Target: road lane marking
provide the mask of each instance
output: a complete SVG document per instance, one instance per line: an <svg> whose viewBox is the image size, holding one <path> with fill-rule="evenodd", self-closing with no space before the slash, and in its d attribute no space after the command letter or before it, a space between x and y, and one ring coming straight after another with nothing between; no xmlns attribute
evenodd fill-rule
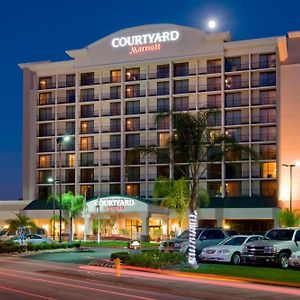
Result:
<svg viewBox="0 0 300 300"><path fill-rule="evenodd" d="M31 293L20 290L15 289L0 285L0 290L6 290L16 293L22 294L33 297L41 299L53 300L57 300L54 298L52 298L41 295Z"/></svg>

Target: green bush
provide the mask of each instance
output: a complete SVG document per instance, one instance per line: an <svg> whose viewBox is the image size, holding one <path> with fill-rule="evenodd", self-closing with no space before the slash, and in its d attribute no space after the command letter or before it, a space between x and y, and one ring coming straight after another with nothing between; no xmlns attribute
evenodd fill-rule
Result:
<svg viewBox="0 0 300 300"><path fill-rule="evenodd" d="M129 254L130 253L126 252L122 251L124 252L116 252L111 254L111 260L115 260L113 259L119 258L122 262L128 258Z"/></svg>
<svg viewBox="0 0 300 300"><path fill-rule="evenodd" d="M178 253L163 253L156 250L152 250L154 251L143 251L139 254L135 254L130 256L125 257L123 262L128 265L135 266L144 267L155 268L159 269L160 268L164 268L168 266L180 264L186 262L186 257L184 254Z"/></svg>
<svg viewBox="0 0 300 300"><path fill-rule="evenodd" d="M20 253L26 251L26 247L13 242L1 242L0 245L0 253Z"/></svg>

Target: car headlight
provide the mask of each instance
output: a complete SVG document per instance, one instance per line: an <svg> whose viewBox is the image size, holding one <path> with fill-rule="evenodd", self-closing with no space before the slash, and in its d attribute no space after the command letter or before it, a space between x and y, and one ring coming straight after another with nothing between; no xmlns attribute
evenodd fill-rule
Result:
<svg viewBox="0 0 300 300"><path fill-rule="evenodd" d="M264 248L264 253L273 254L273 253L277 253L277 248L274 246L268 246Z"/></svg>
<svg viewBox="0 0 300 300"><path fill-rule="evenodd" d="M230 252L230 250L226 249L221 249L216 252L219 254L225 254Z"/></svg>

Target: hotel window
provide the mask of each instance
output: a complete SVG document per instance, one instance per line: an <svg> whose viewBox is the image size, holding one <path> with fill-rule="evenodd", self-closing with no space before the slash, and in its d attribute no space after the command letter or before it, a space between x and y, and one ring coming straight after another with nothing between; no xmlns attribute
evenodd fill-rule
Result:
<svg viewBox="0 0 300 300"><path fill-rule="evenodd" d="M207 182L207 190L210 196L213 197L218 197L222 195L222 187L221 182Z"/></svg>
<svg viewBox="0 0 300 300"><path fill-rule="evenodd" d="M66 103L74 103L75 101L75 90L67 90L66 93Z"/></svg>
<svg viewBox="0 0 300 300"><path fill-rule="evenodd" d="M52 98L52 94L51 92L49 93L40 93L39 96L39 105L45 105L54 104L54 99Z"/></svg>
<svg viewBox="0 0 300 300"><path fill-rule="evenodd" d="M110 132L120 132L121 130L121 119L110 119Z"/></svg>
<svg viewBox="0 0 300 300"><path fill-rule="evenodd" d="M241 57L235 57L231 58L226 58L225 61L225 72L229 72L240 71L241 69Z"/></svg>
<svg viewBox="0 0 300 300"><path fill-rule="evenodd" d="M221 77L210 77L212 78L207 78L207 91L216 91L221 90Z"/></svg>
<svg viewBox="0 0 300 300"><path fill-rule="evenodd" d="M66 154L66 167L75 167L75 154Z"/></svg>
<svg viewBox="0 0 300 300"><path fill-rule="evenodd" d="M94 182L94 169L81 169L81 182L88 182L86 183Z"/></svg>
<svg viewBox="0 0 300 300"><path fill-rule="evenodd" d="M265 162L261 164L261 173L262 171L261 177L264 178L276 178L276 162Z"/></svg>
<svg viewBox="0 0 300 300"><path fill-rule="evenodd" d="M277 195L276 180L263 180L265 181L261 181L261 196L271 197L275 197Z"/></svg>
<svg viewBox="0 0 300 300"><path fill-rule="evenodd" d="M39 166L37 167L42 168L50 168L51 166L51 155L40 155L39 158Z"/></svg>
<svg viewBox="0 0 300 300"><path fill-rule="evenodd" d="M276 72L262 72L258 75L260 75L259 81L259 85L262 86L275 86L276 84Z"/></svg>
<svg viewBox="0 0 300 300"><path fill-rule="evenodd" d="M38 190L38 198L41 200L47 200L49 196L51 193L51 186L40 186Z"/></svg>
<svg viewBox="0 0 300 300"><path fill-rule="evenodd" d="M126 153L125 159L126 165L133 165L140 164L140 153L138 151L132 150L127 150Z"/></svg>
<svg viewBox="0 0 300 300"><path fill-rule="evenodd" d="M158 140L157 142L159 147L168 147L169 145L169 133L158 133L157 136L158 136Z"/></svg>
<svg viewBox="0 0 300 300"><path fill-rule="evenodd" d="M94 84L94 72L90 72L88 73L82 73L81 76L81 85L90 85Z"/></svg>
<svg viewBox="0 0 300 300"><path fill-rule="evenodd" d="M241 115L242 115L240 110L235 110L237 111L227 111L225 114L225 124L228 125L238 125L242 123L242 119Z"/></svg>
<svg viewBox="0 0 300 300"><path fill-rule="evenodd" d="M244 82L246 83L244 85L241 80L241 76L239 75L235 75L233 76L227 76L225 80L225 89L237 89L248 86L248 82Z"/></svg>
<svg viewBox="0 0 300 300"><path fill-rule="evenodd" d="M207 167L207 179L221 179L222 175L221 164L208 164Z"/></svg>
<svg viewBox="0 0 300 300"><path fill-rule="evenodd" d="M75 183L75 169L66 169L65 172L65 182L68 183Z"/></svg>
<svg viewBox="0 0 300 300"><path fill-rule="evenodd" d="M119 165L121 161L121 152L119 151L111 151L110 154L110 164L113 165Z"/></svg>
<svg viewBox="0 0 300 300"><path fill-rule="evenodd" d="M242 135L241 128L233 128L229 129L226 129L225 133L227 137L235 141L235 142L239 142L248 140L248 135L244 137Z"/></svg>
<svg viewBox="0 0 300 300"><path fill-rule="evenodd" d="M75 133L75 122L66 122L66 128L65 132L64 132L60 134L70 135L74 135Z"/></svg>
<svg viewBox="0 0 300 300"><path fill-rule="evenodd" d="M228 179L238 179L242 177L241 166L241 164L239 163L233 163L229 162L231 163L226 163L225 168L225 178Z"/></svg>
<svg viewBox="0 0 300 300"><path fill-rule="evenodd" d="M90 89L82 89L81 92L80 100L83 102L92 101L96 100L94 96L94 89L92 88Z"/></svg>
<svg viewBox="0 0 300 300"><path fill-rule="evenodd" d="M219 59L215 59L213 60L208 60L207 63L207 72L208 74L219 73L221 72L221 60Z"/></svg>
<svg viewBox="0 0 300 300"><path fill-rule="evenodd" d="M139 114L140 112L140 101L130 101L126 102L126 113L127 115L132 114Z"/></svg>
<svg viewBox="0 0 300 300"><path fill-rule="evenodd" d="M157 152L156 156L157 164L169 164L170 162L170 154L168 149L159 149Z"/></svg>
<svg viewBox="0 0 300 300"><path fill-rule="evenodd" d="M111 135L110 138L110 149L113 149L120 148L121 144L121 136L119 135Z"/></svg>
<svg viewBox="0 0 300 300"><path fill-rule="evenodd" d="M94 121L82 121L80 126L81 130L80 133L83 134L89 134L93 133L94 129Z"/></svg>
<svg viewBox="0 0 300 300"><path fill-rule="evenodd" d="M119 86L113 86L111 87L110 88L110 99L120 99L121 97L121 87Z"/></svg>
<svg viewBox="0 0 300 300"><path fill-rule="evenodd" d="M225 187L225 195L228 197L236 197L241 195L241 182L237 181L233 182L226 182Z"/></svg>
<svg viewBox="0 0 300 300"><path fill-rule="evenodd" d="M140 168L138 167L127 167L127 176L126 181L140 181Z"/></svg>
<svg viewBox="0 0 300 300"><path fill-rule="evenodd" d="M140 85L138 84L136 85L127 85L125 90L125 94L126 98L139 97L140 95Z"/></svg>
<svg viewBox="0 0 300 300"><path fill-rule="evenodd" d="M89 199L94 197L94 186L92 185L81 185L80 188L80 194L82 195L86 195L86 199Z"/></svg>
<svg viewBox="0 0 300 300"><path fill-rule="evenodd" d="M140 134L130 134L126 135L126 148L135 148L140 146Z"/></svg>
<svg viewBox="0 0 300 300"><path fill-rule="evenodd" d="M183 166L184 165L178 166L179 165L174 165L174 180L177 180L181 178L186 178L188 175L189 174L188 167L187 165Z"/></svg>
<svg viewBox="0 0 300 300"><path fill-rule="evenodd" d="M129 68L125 70L125 80L128 81L140 80L140 68Z"/></svg>
<svg viewBox="0 0 300 300"><path fill-rule="evenodd" d="M119 103L110 103L110 115L113 116L120 115L121 113L121 103L117 102Z"/></svg>
<svg viewBox="0 0 300 300"><path fill-rule="evenodd" d="M262 68L275 68L276 66L276 55L274 54L261 54L259 57L259 67Z"/></svg>
<svg viewBox="0 0 300 300"><path fill-rule="evenodd" d="M94 142L94 138L92 137L82 137L80 140L80 150L93 150Z"/></svg>
<svg viewBox="0 0 300 300"><path fill-rule="evenodd" d="M156 121L157 123L157 128L158 130L162 130L169 129L170 125L170 120L169 116L158 116Z"/></svg>
<svg viewBox="0 0 300 300"><path fill-rule="evenodd" d="M214 95L207 95L207 107L210 108L221 108L221 96L220 94L216 94Z"/></svg>
<svg viewBox="0 0 300 300"><path fill-rule="evenodd" d="M140 130L140 118L127 118L126 121L126 131L136 131Z"/></svg>
<svg viewBox="0 0 300 300"><path fill-rule="evenodd" d="M68 119L74 119L75 117L75 106L67 106L66 109L66 113L65 118Z"/></svg>
<svg viewBox="0 0 300 300"><path fill-rule="evenodd" d="M242 95L239 91L238 93L226 93L225 96L225 106L228 107L234 107L241 106Z"/></svg>
<svg viewBox="0 0 300 300"><path fill-rule="evenodd" d="M52 124L50 123L46 123L48 124L39 124L39 136L41 137L54 135L53 131L52 130Z"/></svg>
<svg viewBox="0 0 300 300"><path fill-rule="evenodd" d="M43 121L52 120L54 117L52 113L52 108L43 108L39 109L39 121Z"/></svg>
<svg viewBox="0 0 300 300"><path fill-rule="evenodd" d="M120 182L120 174L121 172L119 167L115 168L110 168L110 181L113 182Z"/></svg>
<svg viewBox="0 0 300 300"><path fill-rule="evenodd" d="M39 151L42 152L51 152L53 151L52 144L52 140L50 139L41 139L43 140L39 140Z"/></svg>
<svg viewBox="0 0 300 300"><path fill-rule="evenodd" d="M268 160L272 159L276 159L276 146L275 144L272 144L268 145L260 145L260 153L261 159L265 159Z"/></svg>
<svg viewBox="0 0 300 300"><path fill-rule="evenodd" d="M48 178L52 178L52 171L48 170L46 171L39 171L38 174L38 183L42 184L43 183L48 183Z"/></svg>
<svg viewBox="0 0 300 300"><path fill-rule="evenodd" d="M126 191L126 195L131 196L139 196L140 194L140 185L138 184L126 184L125 191Z"/></svg>
<svg viewBox="0 0 300 300"><path fill-rule="evenodd" d="M157 166L157 177L162 177L169 178L169 166Z"/></svg>
<svg viewBox="0 0 300 300"><path fill-rule="evenodd" d="M94 153L92 152L88 152L90 153L81 153L80 156L80 165L83 166L94 166Z"/></svg>
<svg viewBox="0 0 300 300"><path fill-rule="evenodd" d="M188 111L189 109L189 97L178 97L174 98L173 110L174 109L176 111Z"/></svg>
<svg viewBox="0 0 300 300"><path fill-rule="evenodd" d="M174 67L174 77L179 76L188 76L189 74L189 63L187 62L183 63L175 63L173 69Z"/></svg>
<svg viewBox="0 0 300 300"><path fill-rule="evenodd" d="M67 74L66 77L66 87L71 87L75 86L75 74Z"/></svg>
<svg viewBox="0 0 300 300"><path fill-rule="evenodd" d="M44 78L39 78L39 88L40 90L45 89L55 88L55 84L52 83L52 77L42 77Z"/></svg>
<svg viewBox="0 0 300 300"><path fill-rule="evenodd" d="M259 98L254 100L253 103L254 104L259 104L263 105L268 104L276 104L276 90L262 90L261 92L260 90Z"/></svg>
<svg viewBox="0 0 300 300"><path fill-rule="evenodd" d="M109 188L110 195L117 195L121 193L121 188L120 184L111 184L110 183Z"/></svg>
<svg viewBox="0 0 300 300"><path fill-rule="evenodd" d="M260 122L263 123L275 123L276 121L276 110L275 108L267 109L265 108L260 110Z"/></svg>
<svg viewBox="0 0 300 300"><path fill-rule="evenodd" d="M169 95L169 82L167 81L163 82L157 82L157 95Z"/></svg>
<svg viewBox="0 0 300 300"><path fill-rule="evenodd" d="M260 130L260 137L261 141L276 141L276 127L261 127Z"/></svg>
<svg viewBox="0 0 300 300"><path fill-rule="evenodd" d="M119 69L115 69L117 70L111 70L110 73L110 82L113 83L117 83L121 82L121 70Z"/></svg>
<svg viewBox="0 0 300 300"><path fill-rule="evenodd" d="M92 105L82 105L81 108L81 118L93 118L94 116L94 105L90 104Z"/></svg>
<svg viewBox="0 0 300 300"><path fill-rule="evenodd" d="M165 65L158 65L157 68L157 78L168 78L169 76L169 65L167 64Z"/></svg>
<svg viewBox="0 0 300 300"><path fill-rule="evenodd" d="M162 99L157 99L157 112L169 112L169 99L167 98L160 98Z"/></svg>
<svg viewBox="0 0 300 300"><path fill-rule="evenodd" d="M207 116L207 125L210 126L221 126L221 112L209 112Z"/></svg>
<svg viewBox="0 0 300 300"><path fill-rule="evenodd" d="M186 80L180 80L174 81L174 93L177 94L184 93L188 93L189 91L189 81L188 79Z"/></svg>

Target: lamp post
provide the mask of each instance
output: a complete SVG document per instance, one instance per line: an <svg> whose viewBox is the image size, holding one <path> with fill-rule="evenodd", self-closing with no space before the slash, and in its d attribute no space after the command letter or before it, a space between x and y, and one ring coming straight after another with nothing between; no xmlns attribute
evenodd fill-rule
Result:
<svg viewBox="0 0 300 300"><path fill-rule="evenodd" d="M97 216L97 241L99 245L100 242L100 223L99 219L100 207L100 200L98 196L96 208Z"/></svg>
<svg viewBox="0 0 300 300"><path fill-rule="evenodd" d="M59 163L58 161L59 167L59 207L59 242L62 242L62 189L61 170L61 147L63 142L67 142L71 139L70 138L69 136L59 136L61 137L57 137L56 141L59 155Z"/></svg>
<svg viewBox="0 0 300 300"><path fill-rule="evenodd" d="M55 197L53 197L53 201L52 202L53 206L52 221L53 225L52 223L52 232L53 240L55 240ZM50 177L46 180L50 183L54 185L54 194L56 197L56 183L60 181L56 179L54 179L51 177Z"/></svg>
<svg viewBox="0 0 300 300"><path fill-rule="evenodd" d="M290 189L289 203L290 201L289 205L289 209L291 213L292 211L292 204L293 188L292 175L292 171L293 167L300 166L300 162L296 161L298 162L296 162L292 164L282 164L283 167L285 167L289 168L289 174L290 184L289 191Z"/></svg>

